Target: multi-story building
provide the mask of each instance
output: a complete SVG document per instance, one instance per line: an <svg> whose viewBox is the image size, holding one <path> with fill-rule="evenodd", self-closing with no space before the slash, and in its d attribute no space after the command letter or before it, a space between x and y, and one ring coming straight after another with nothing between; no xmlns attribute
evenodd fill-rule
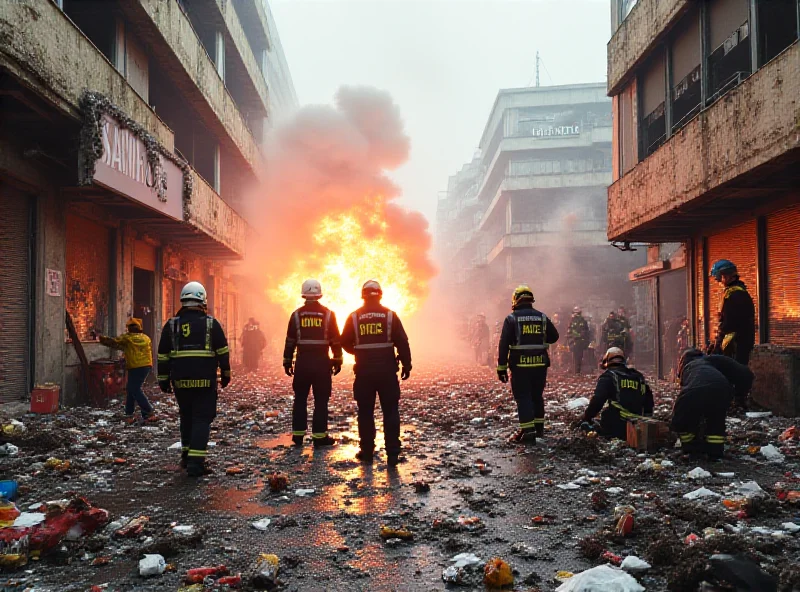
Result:
<svg viewBox="0 0 800 592"><path fill-rule="evenodd" d="M601 83L500 90L479 143L479 154L450 180L447 193L439 199L438 244L451 290L464 296L464 305L474 311L479 307L498 319L507 312L510 290L519 283L531 283L543 308L552 312L570 310L575 304L585 307L599 322L615 305L631 303L631 288L627 281L627 272L644 254L623 254L609 246L606 238L606 189L611 179L611 104Z"/></svg>
<svg viewBox="0 0 800 592"><path fill-rule="evenodd" d="M49 382L61 385L67 403L76 400L81 363L65 331L65 320L70 318L89 362L109 356L109 349L96 342L96 335L121 333L128 316L142 317L146 332L156 341L160 325L177 309L179 288L190 278L205 282L211 312L227 326L234 346L244 311L228 262L243 258L248 225L237 212L245 191L261 180L264 131L276 111L291 108L296 99L268 8L262 0L18 0L0 3L0 81L0 271L0 401L23 397L34 384Z"/></svg>
<svg viewBox="0 0 800 592"><path fill-rule="evenodd" d="M750 364L757 375L754 398L784 413L800 414L800 157L800 134L798 130L800 83L799 3L794 0L640 0L631 8L615 0L612 15L614 33L608 45L608 94L614 98L614 181L608 192L608 239L622 242L683 243L686 271L683 275L693 342L701 347L713 338L722 291L709 276L709 267L720 257L734 261L755 302L757 313L757 346ZM653 255L650 269L640 270L639 275L673 270L668 257Z"/></svg>

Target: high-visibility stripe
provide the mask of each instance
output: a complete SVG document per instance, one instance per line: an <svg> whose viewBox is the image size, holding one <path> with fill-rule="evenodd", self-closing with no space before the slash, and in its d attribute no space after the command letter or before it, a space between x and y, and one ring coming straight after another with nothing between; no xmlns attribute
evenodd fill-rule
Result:
<svg viewBox="0 0 800 592"><path fill-rule="evenodd" d="M518 364L514 367L519 368L539 368L546 367L546 363L539 363L537 364Z"/></svg>
<svg viewBox="0 0 800 592"><path fill-rule="evenodd" d="M305 429L301 431L297 430L298 431L293 431L292 434L294 436L304 436L306 433Z"/></svg>
<svg viewBox="0 0 800 592"><path fill-rule="evenodd" d="M199 350L189 350L185 351L173 351L169 353L170 358L179 358L200 357L204 357L211 358L215 357L215 353L211 351Z"/></svg>
<svg viewBox="0 0 800 592"><path fill-rule="evenodd" d="M633 413L629 411L618 402L616 401L611 401L610 404L614 407L619 410L620 416L624 419L640 419L642 416Z"/></svg>
<svg viewBox="0 0 800 592"><path fill-rule="evenodd" d="M500 372L505 371L509 368L508 367L507 365L498 365L497 367L497 371Z"/></svg>
<svg viewBox="0 0 800 592"><path fill-rule="evenodd" d="M223 355L228 354L230 350L228 346L226 346L216 350L216 355L220 356Z"/></svg>
<svg viewBox="0 0 800 592"><path fill-rule="evenodd" d="M312 439L323 439L328 436L327 432L324 432L320 433L312 433Z"/></svg>
<svg viewBox="0 0 800 592"><path fill-rule="evenodd" d="M158 354L157 359L157 360L161 362L168 361L170 357L169 356L168 354Z"/></svg>
<svg viewBox="0 0 800 592"><path fill-rule="evenodd" d="M185 379L181 380L175 380L174 383L175 387L179 389L204 388L210 388L212 385L212 381L208 379Z"/></svg>
<svg viewBox="0 0 800 592"><path fill-rule="evenodd" d="M201 450L191 449L191 447L188 451L188 456L191 457L206 457L207 455L207 451L205 450Z"/></svg>
<svg viewBox="0 0 800 592"><path fill-rule="evenodd" d="M526 345L515 345L509 346L509 349L514 350L528 350L541 351L549 349L549 344L528 344Z"/></svg>
<svg viewBox="0 0 800 592"><path fill-rule="evenodd" d="M327 345L329 344L328 340L318 340L306 339L302 339L297 341L297 345Z"/></svg>
<svg viewBox="0 0 800 592"><path fill-rule="evenodd" d="M524 422L520 422L520 427L524 429L527 428L531 428L535 427L536 423L535 419L534 421Z"/></svg>
<svg viewBox="0 0 800 592"><path fill-rule="evenodd" d="M181 452L188 452L189 450L189 446L182 446L181 450L183 451Z"/></svg>
<svg viewBox="0 0 800 592"><path fill-rule="evenodd" d="M373 343L369 344L365 344L355 345L353 349L374 349L391 348L395 347L393 343Z"/></svg>
<svg viewBox="0 0 800 592"><path fill-rule="evenodd" d="M681 433L680 432L679 437L682 443L686 443L690 442L694 440L696 436L696 434L692 433Z"/></svg>
<svg viewBox="0 0 800 592"><path fill-rule="evenodd" d="M168 381L170 377L169 375L157 375L157 380L160 381Z"/></svg>
<svg viewBox="0 0 800 592"><path fill-rule="evenodd" d="M710 435L706 435L706 442L709 443L715 444L719 443L720 444L724 444L725 440L725 436Z"/></svg>
<svg viewBox="0 0 800 592"><path fill-rule="evenodd" d="M535 424L545 424L545 419L543 418L537 418L533 420Z"/></svg>

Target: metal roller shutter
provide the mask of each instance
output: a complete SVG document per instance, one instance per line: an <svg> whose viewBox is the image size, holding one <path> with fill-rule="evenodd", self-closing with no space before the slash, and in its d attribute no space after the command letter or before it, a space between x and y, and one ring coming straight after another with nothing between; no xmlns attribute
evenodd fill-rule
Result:
<svg viewBox="0 0 800 592"><path fill-rule="evenodd" d="M702 348L705 344L707 340L705 333L705 325L704 321L706 313L704 309L704 300L705 272L703 262L703 242L702 238L696 238L694 242L695 276L695 284L696 288L695 301L695 305L697 318L696 333L696 341L695 345Z"/></svg>
<svg viewBox="0 0 800 592"><path fill-rule="evenodd" d="M30 321L30 203L28 199L8 186L0 184L0 203L3 213L0 217L0 251L2 258L0 269L0 333L0 402L16 401L27 396L29 387Z"/></svg>
<svg viewBox="0 0 800 592"><path fill-rule="evenodd" d="M738 225L708 237L709 267L718 259L727 259L736 264L741 279L746 285L755 305L756 331L756 340L758 344L758 301L757 292L758 288L757 279L757 225L755 219L742 224ZM717 322L716 313L720 310L723 288L712 279L709 286L710 320L710 326L711 337L715 336Z"/></svg>
<svg viewBox="0 0 800 592"><path fill-rule="evenodd" d="M774 344L800 346L800 205L771 213L767 218L767 254L769 309L769 341Z"/></svg>

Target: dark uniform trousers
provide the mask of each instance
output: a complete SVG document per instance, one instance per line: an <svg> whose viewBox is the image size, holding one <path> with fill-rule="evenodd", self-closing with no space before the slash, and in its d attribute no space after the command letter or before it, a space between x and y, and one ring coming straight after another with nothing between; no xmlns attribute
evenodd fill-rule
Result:
<svg viewBox="0 0 800 592"><path fill-rule="evenodd" d="M572 345L571 350L573 361L573 372L576 374L581 374L582 370L582 363L586 347L582 345Z"/></svg>
<svg viewBox="0 0 800 592"><path fill-rule="evenodd" d="M358 411L358 427L361 451L373 451L376 434L374 414L376 395L379 399L383 414L385 447L387 455L396 455L400 453L401 446L400 439L400 415L399 411L400 387L396 373L366 374L358 373L355 378L354 385L354 397L357 403Z"/></svg>
<svg viewBox="0 0 800 592"><path fill-rule="evenodd" d="M671 429L679 434L683 449L688 452L694 452L702 450L702 444L699 440L700 425L705 422L705 449L710 456L719 458L723 456L726 431L725 423L727 411L731 401L732 395L731 388L707 388L688 390L677 398L674 405Z"/></svg>
<svg viewBox="0 0 800 592"><path fill-rule="evenodd" d="M175 394L179 408L181 440L184 454L188 454L190 459L196 457L204 459L206 455L210 436L210 426L217 414L217 391L213 388L195 388L181 389L175 388Z"/></svg>
<svg viewBox="0 0 800 592"><path fill-rule="evenodd" d="M321 439L327 435L328 423L328 406L332 391L332 381L330 361L326 358L314 364L307 365L297 364L295 370L292 384L295 395L293 404L292 423L293 436L305 436L308 418L307 408L309 393L313 390L314 406L312 421L312 439Z"/></svg>
<svg viewBox="0 0 800 592"><path fill-rule="evenodd" d="M524 432L535 432L538 437L544 436L545 408L543 396L547 378L547 368L541 368L529 369L512 367L510 380L513 395L517 404L520 427Z"/></svg>

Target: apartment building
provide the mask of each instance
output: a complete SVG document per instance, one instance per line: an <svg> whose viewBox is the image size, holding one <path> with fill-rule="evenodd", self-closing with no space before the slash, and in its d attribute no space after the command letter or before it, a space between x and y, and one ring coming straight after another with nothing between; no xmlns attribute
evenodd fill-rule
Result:
<svg viewBox="0 0 800 592"><path fill-rule="evenodd" d="M244 256L248 225L238 212L245 192L261 180L263 168L261 149L265 132L275 115L296 105L296 97L267 4L261 0L18 0L0 3L0 219L0 323L4 336L0 348L0 401L24 397L34 384L49 382L61 385L65 403L78 401L81 364L64 328L69 316L89 362L110 357L108 348L97 343L97 335L121 333L128 316L142 317L146 333L156 341L161 324L177 310L180 286L190 279L202 280L208 289L210 310L228 329L235 354L238 348L236 337L246 316L231 264Z"/></svg>
<svg viewBox="0 0 800 592"><path fill-rule="evenodd" d="M800 4L795 0L644 0L614 3L612 7L613 35L608 45L608 93L613 99L614 123L613 182L608 191L608 239L616 242L683 243L687 310L694 343L701 347L713 339L722 290L708 275L714 261L723 257L735 262L757 306L757 345L751 363L757 377L753 397L778 412L800 415L800 136L798 132L798 98L800 94ZM659 274L674 269L666 257L654 256L649 273Z"/></svg>

